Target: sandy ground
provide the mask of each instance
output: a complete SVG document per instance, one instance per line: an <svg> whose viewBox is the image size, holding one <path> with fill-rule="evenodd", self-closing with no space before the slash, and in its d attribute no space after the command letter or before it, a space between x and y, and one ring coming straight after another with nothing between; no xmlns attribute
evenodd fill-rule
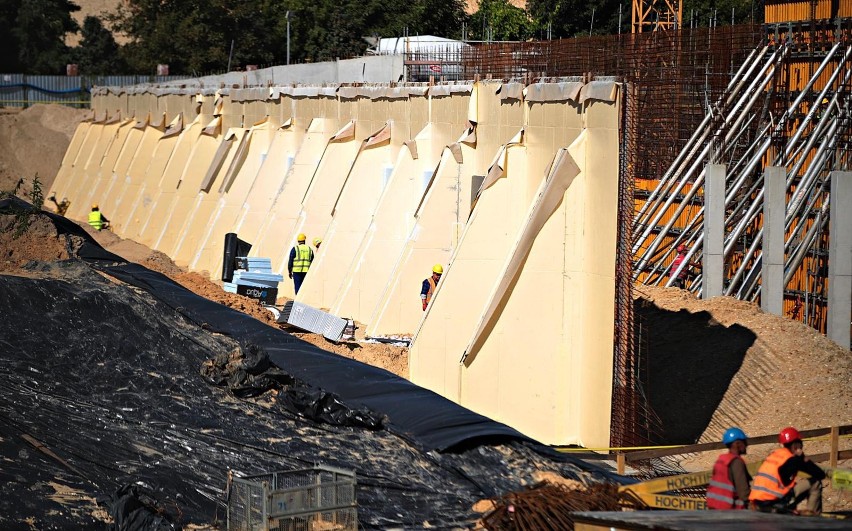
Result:
<svg viewBox="0 0 852 531"><path fill-rule="evenodd" d="M729 298L701 301L683 290L638 286L635 294L654 310L657 320L650 356L659 358L673 351L679 358L677 364L657 364L656 380L663 383L650 393L672 388L666 382L680 382L684 396L666 395L660 403L712 406L696 435L702 441L717 441L726 427L736 424L753 436L775 433L788 424L805 429L852 423L852 354L803 324L761 312L755 305ZM21 176L31 176L38 172L45 191L51 184L77 123L86 115L85 111L49 106L36 106L20 112L0 112L0 190L10 190ZM124 240L108 231L92 233L102 246L119 256L163 273L194 292L251 315L275 327L273 316L256 301L223 291L220 285L198 274L181 270L167 256L132 241ZM27 274L19 268L29 260L54 260L68 258L66 249L49 225L30 231L37 238L12 240L11 233L0 231L0 270ZM389 345L357 342L335 344L316 334L296 333L300 337L325 349L389 370L404 377L408 377L408 349ZM722 388L711 390L719 396L712 401L691 391L690 386L708 377L706 365L691 362L692 357L712 360L729 360L733 352L735 362ZM852 494L827 491L827 507L852 508ZM709 468L715 456L706 454L682 463L690 470ZM812 441L806 449L812 454L828 450L825 441ZM771 449L771 445L751 448L752 459L764 457ZM668 442L691 443L688 439ZM845 439L840 448L849 448Z"/></svg>

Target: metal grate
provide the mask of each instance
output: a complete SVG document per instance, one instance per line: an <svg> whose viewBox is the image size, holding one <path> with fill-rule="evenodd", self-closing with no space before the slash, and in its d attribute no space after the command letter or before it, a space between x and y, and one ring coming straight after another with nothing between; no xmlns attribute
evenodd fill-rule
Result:
<svg viewBox="0 0 852 531"><path fill-rule="evenodd" d="M287 301L284 306L277 320L278 323L285 323L310 332L321 334L331 341L340 341L344 330L347 324L347 320L338 317L322 311L302 303L294 301Z"/></svg>
<svg viewBox="0 0 852 531"><path fill-rule="evenodd" d="M284 471L245 477L229 477L227 529L231 531L313 531L317 530L340 531L354 531L358 529L356 494L356 478L354 472L318 465L312 468L290 471Z"/></svg>

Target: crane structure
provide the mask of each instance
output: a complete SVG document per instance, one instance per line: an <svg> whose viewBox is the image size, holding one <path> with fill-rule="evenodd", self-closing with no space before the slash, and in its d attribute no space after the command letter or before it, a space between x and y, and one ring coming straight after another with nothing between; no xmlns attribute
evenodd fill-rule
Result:
<svg viewBox="0 0 852 531"><path fill-rule="evenodd" d="M632 0L632 33L640 33L678 29L682 27L683 3L681 0Z"/></svg>

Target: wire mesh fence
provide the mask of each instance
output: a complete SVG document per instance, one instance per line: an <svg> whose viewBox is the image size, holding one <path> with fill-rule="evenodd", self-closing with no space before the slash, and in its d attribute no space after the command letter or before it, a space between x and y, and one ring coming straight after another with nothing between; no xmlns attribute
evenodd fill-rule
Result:
<svg viewBox="0 0 852 531"><path fill-rule="evenodd" d="M0 74L0 107L28 107L35 104L58 104L81 108L90 107L90 91L93 86L125 86L146 83L157 83L185 79L185 76L151 76L139 75L107 76L65 76L10 74Z"/></svg>

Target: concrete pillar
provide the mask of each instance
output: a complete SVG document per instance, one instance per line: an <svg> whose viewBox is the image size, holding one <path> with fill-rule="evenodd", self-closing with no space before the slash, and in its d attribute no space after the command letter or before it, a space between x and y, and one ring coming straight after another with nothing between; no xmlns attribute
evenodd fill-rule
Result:
<svg viewBox="0 0 852 531"><path fill-rule="evenodd" d="M783 314L784 268L785 257L784 250L784 238L786 199L786 168L770 166L765 169L764 178L765 193L764 197L762 255L761 306L762 310L779 316Z"/></svg>
<svg viewBox="0 0 852 531"><path fill-rule="evenodd" d="M850 321L852 321L852 208L848 207L852 204L852 171L832 171L831 176L831 186L828 287L828 309L827 336L842 347L850 349Z"/></svg>
<svg viewBox="0 0 852 531"><path fill-rule="evenodd" d="M702 273L703 278L702 289L702 298L706 299L722 295L724 282L724 237L726 165L721 164L708 164L705 172L704 201L704 239Z"/></svg>

